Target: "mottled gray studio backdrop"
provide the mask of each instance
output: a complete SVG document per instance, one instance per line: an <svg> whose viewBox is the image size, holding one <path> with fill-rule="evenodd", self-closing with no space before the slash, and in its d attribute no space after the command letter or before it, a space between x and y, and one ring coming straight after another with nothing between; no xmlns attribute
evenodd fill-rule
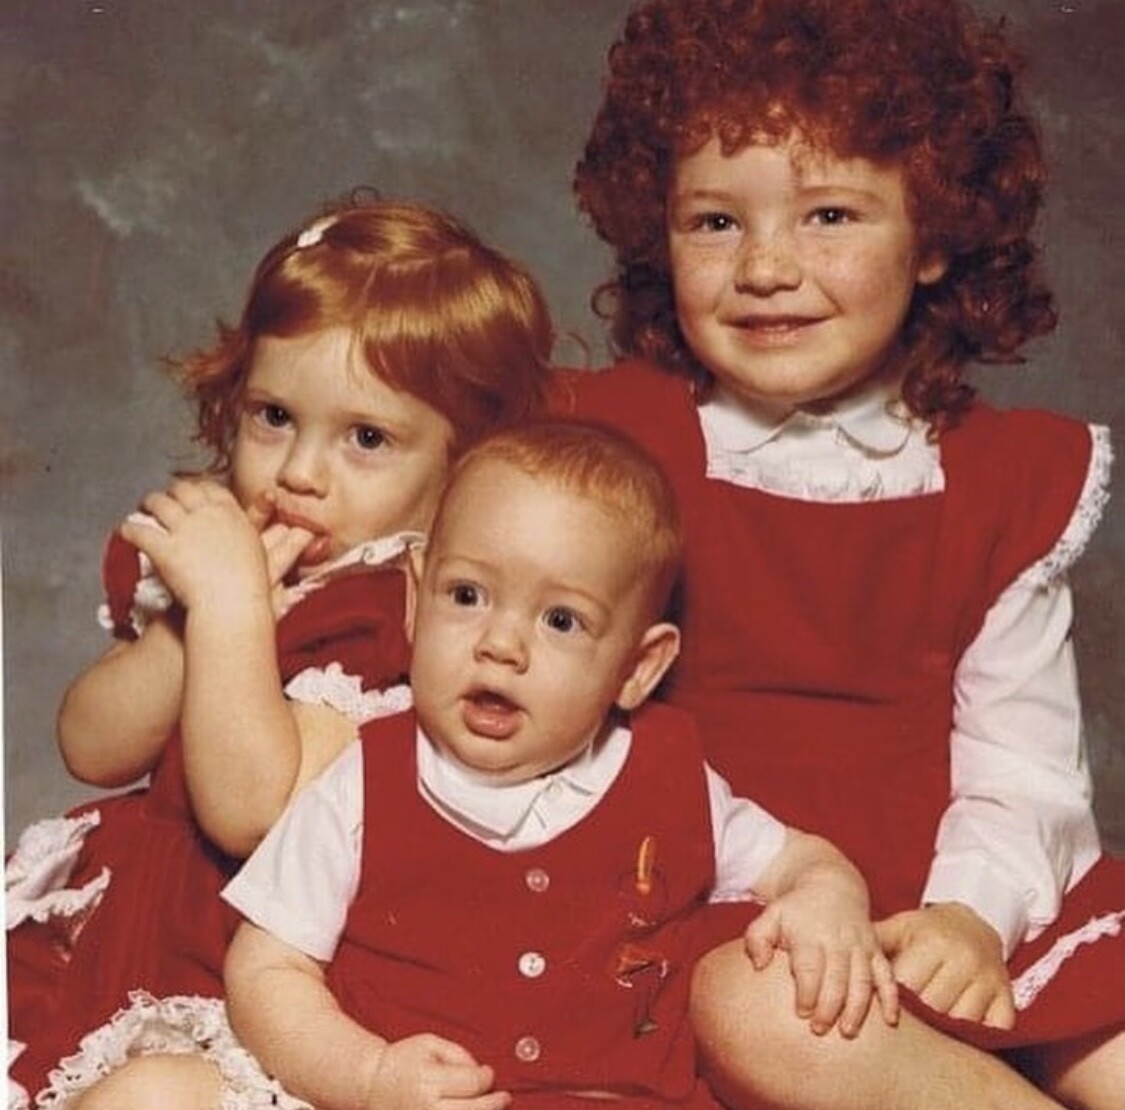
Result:
<svg viewBox="0 0 1125 1110"><path fill-rule="evenodd" d="M66 680L105 646L93 614L99 597L98 560L104 536L139 497L189 456L186 409L159 369L159 357L207 341L214 317L235 315L252 266L275 237L357 183L446 206L539 273L561 326L585 337L598 359L605 347L586 302L608 259L572 207L568 180L599 94L604 53L628 5L627 0L237 0L4 0L0 8L0 87L4 111L0 364L0 479L2 483L6 833L92 793L68 780L54 748L53 714ZM986 0L989 11L1007 10L1014 33L1031 55L1033 90L1056 171L1043 233L1062 311L1061 330L1035 348L1027 369L992 372L986 390L1002 401L1043 404L1110 423L1124 452L1121 295L1125 254L1122 64L1125 0ZM1119 493L1078 575L1078 642L1104 829L1122 844L1123 744L1122 587L1125 489Z"/></svg>

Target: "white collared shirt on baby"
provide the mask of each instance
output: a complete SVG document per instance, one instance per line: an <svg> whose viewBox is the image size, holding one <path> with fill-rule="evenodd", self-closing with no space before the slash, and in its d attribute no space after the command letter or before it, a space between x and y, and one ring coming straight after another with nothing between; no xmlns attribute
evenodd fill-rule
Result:
<svg viewBox="0 0 1125 1110"><path fill-rule="evenodd" d="M362 742L356 741L321 775L305 787L225 889L222 897L249 919L316 960L328 961L335 950L360 878L363 817ZM466 835L498 851L511 852L537 847L561 835L593 810L625 765L632 739L630 729L618 725L600 744L588 748L565 767L520 784L498 785L441 752L419 728L416 740L419 791L433 809ZM749 900L756 883L782 847L786 827L751 801L734 797L724 779L707 766L706 779L715 852L716 878L711 901Z"/></svg>

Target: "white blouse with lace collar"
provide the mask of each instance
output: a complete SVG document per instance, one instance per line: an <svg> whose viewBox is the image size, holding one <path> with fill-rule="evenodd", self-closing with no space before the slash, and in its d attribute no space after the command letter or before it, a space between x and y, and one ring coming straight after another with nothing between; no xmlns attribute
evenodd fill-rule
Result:
<svg viewBox="0 0 1125 1110"><path fill-rule="evenodd" d="M942 490L943 478L937 446L927 441L926 424L910 416L893 387L877 385L854 395L829 410L819 411L804 409L772 410L752 407L720 386L698 412L707 452L707 476L808 501L854 501L913 496Z"/></svg>
<svg viewBox="0 0 1125 1110"><path fill-rule="evenodd" d="M1072 598L1063 571L1087 540L1091 527L1068 529L1058 544L1068 550L1064 560L1052 552L1028 569L995 601L978 635L959 661L954 678L954 724L951 739L952 796L940 827L922 903L956 901L968 904L1000 933L1006 954L1056 918L1062 897L1090 868L1101 850L1091 806L1091 782L1083 743L1081 709L1071 642ZM910 417L893 387L881 382L824 411L755 409L721 387L698 410L710 478L802 500L836 502L892 499L938 492L945 488L939 446L927 440L925 423ZM1110 456L1108 440L1096 432L1090 474L1075 513L1075 521L1097 518Z"/></svg>

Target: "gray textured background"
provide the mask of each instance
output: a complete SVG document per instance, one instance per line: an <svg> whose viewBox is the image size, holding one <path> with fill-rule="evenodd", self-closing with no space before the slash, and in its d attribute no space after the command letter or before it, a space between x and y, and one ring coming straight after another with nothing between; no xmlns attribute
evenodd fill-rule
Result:
<svg viewBox="0 0 1125 1110"><path fill-rule="evenodd" d="M626 0L406 0L395 2L208 0L168 4L145 0L5 0L0 9L0 87L5 121L0 218L0 506L2 510L6 835L92 793L67 779L53 743L53 716L64 684L106 644L92 617L99 598L98 561L104 536L141 495L189 457L187 411L159 368L160 357L209 341L214 317L236 315L253 264L279 233L358 183L448 207L495 243L529 263L543 281L560 327L584 338L601 361L601 329L587 309L588 293L607 267L607 255L573 210L568 181L599 95L604 54L628 5ZM1032 57L1031 84L1055 170L1043 235L1064 321L1056 335L1034 347L1028 368L991 372L985 391L1002 402L1040 404L1111 424L1119 446L1125 426L1122 408L1123 158L1125 0L986 0L985 10L1008 13L1013 33ZM1077 576L1079 654L1104 830L1112 844L1125 844L1125 771L1122 591L1125 494L1119 492ZM578 346L563 344L560 360L580 358Z"/></svg>

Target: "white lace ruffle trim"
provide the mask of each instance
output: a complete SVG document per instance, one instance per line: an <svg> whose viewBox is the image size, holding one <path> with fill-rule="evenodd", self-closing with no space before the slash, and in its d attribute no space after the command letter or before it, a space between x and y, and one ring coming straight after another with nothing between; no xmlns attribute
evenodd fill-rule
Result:
<svg viewBox="0 0 1125 1110"><path fill-rule="evenodd" d="M404 684L393 686L384 691L376 690L362 691L360 676L346 674L339 662L331 662L325 668L311 667L300 672L285 686L285 694L293 700L308 704L327 706L344 715L355 724L360 725L377 718L393 715L409 709L413 703L410 687Z"/></svg>
<svg viewBox="0 0 1125 1110"><path fill-rule="evenodd" d="M268 1077L250 1054L239 1043L229 1025L223 1000L196 996L173 996L159 999L141 990L129 993L129 1006L117 1012L109 1022L83 1037L77 1053L64 1059L50 1074L48 1086L36 1096L34 1104L40 1110L66 1110L75 1097L135 1057L162 1054L197 1054L216 1065L222 1077L221 1110L263 1110L270 1107L285 1110L311 1110L309 1104L288 1094L277 1081Z"/></svg>
<svg viewBox="0 0 1125 1110"><path fill-rule="evenodd" d="M36 822L21 833L16 848L6 863L5 877L6 927L9 931L29 919L42 923L56 915L71 917L94 908L110 883L110 871L106 868L82 887L72 888L66 886L87 834L100 823L100 812L93 810L77 816L49 818Z"/></svg>
<svg viewBox="0 0 1125 1110"><path fill-rule="evenodd" d="M170 609L174 603L174 597L156 573L153 564L147 555L138 550L139 578L135 585L129 615L129 623L135 635L139 637L153 618ZM112 632L115 627L108 603L104 603L97 609L97 621L102 628ZM165 530L158 520L149 514L138 511L129 515L128 520Z"/></svg>
<svg viewBox="0 0 1125 1110"><path fill-rule="evenodd" d="M1091 425L1092 452L1086 478L1070 521L1051 551L1021 574L1019 581L1027 586L1043 588L1058 580L1082 554L1099 524L1109 498L1109 485L1113 454L1109 428L1099 425Z"/></svg>
<svg viewBox="0 0 1125 1110"><path fill-rule="evenodd" d="M1097 941L1103 937L1120 934L1125 916L1125 911L1117 911L1098 917L1092 917L1080 928L1059 938L1044 956L1031 965L1011 983L1016 1010L1026 1009L1080 946Z"/></svg>

